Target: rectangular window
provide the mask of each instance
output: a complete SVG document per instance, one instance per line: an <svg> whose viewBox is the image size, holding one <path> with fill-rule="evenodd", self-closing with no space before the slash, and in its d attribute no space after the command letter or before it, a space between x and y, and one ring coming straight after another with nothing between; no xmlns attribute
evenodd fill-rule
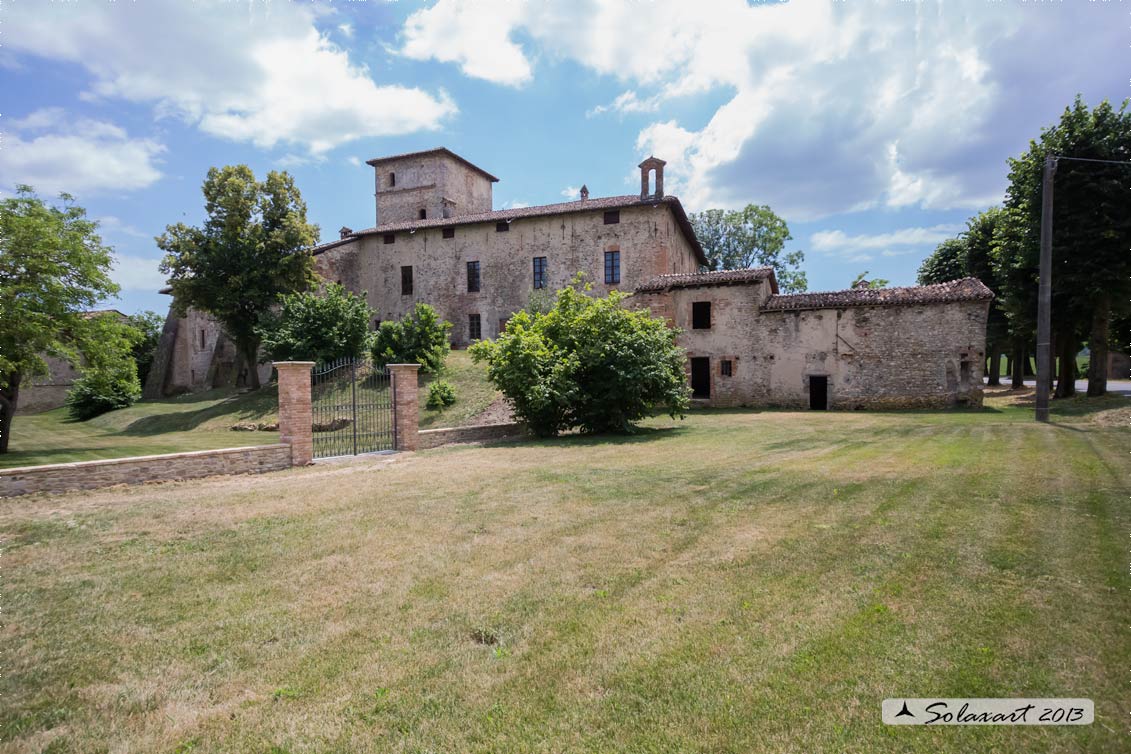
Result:
<svg viewBox="0 0 1131 754"><path fill-rule="evenodd" d="M419 211L419 220L423 220L427 218L427 214L426 209L422 208Z"/></svg>
<svg viewBox="0 0 1131 754"><path fill-rule="evenodd" d="M496 232L508 232L510 227L510 223L505 221L501 221L496 223Z"/></svg>
<svg viewBox="0 0 1131 754"><path fill-rule="evenodd" d="M604 212L604 225L615 224L619 224L619 210L612 210Z"/></svg>
<svg viewBox="0 0 1131 754"><path fill-rule="evenodd" d="M711 329L711 302L706 302L693 302L692 307L692 329Z"/></svg>
<svg viewBox="0 0 1131 754"><path fill-rule="evenodd" d="M442 228L442 238L446 239L450 239L455 237L455 227Z"/></svg>
<svg viewBox="0 0 1131 754"><path fill-rule="evenodd" d="M733 370L732 361L728 359L725 359L721 361L720 371L722 376L729 377L733 375Z"/></svg>
<svg viewBox="0 0 1131 754"><path fill-rule="evenodd" d="M620 284L620 251L608 251L604 253L604 278L606 284Z"/></svg>
<svg viewBox="0 0 1131 754"><path fill-rule="evenodd" d="M386 233L383 237L383 243L387 245L395 243L395 234L391 233Z"/></svg>
<svg viewBox="0 0 1131 754"><path fill-rule="evenodd" d="M546 287L547 281L547 257L535 257L533 260L533 289L542 289Z"/></svg>
<svg viewBox="0 0 1131 754"><path fill-rule="evenodd" d="M204 329L200 329L200 348L201 350L205 349L206 345L206 333Z"/></svg>
<svg viewBox="0 0 1131 754"><path fill-rule="evenodd" d="M481 319L480 314L475 313L473 314L469 314L468 327L468 335L470 341L481 340Z"/></svg>
<svg viewBox="0 0 1131 754"><path fill-rule="evenodd" d="M413 295L413 270L412 266L401 266L401 283L402 295Z"/></svg>
<svg viewBox="0 0 1131 754"><path fill-rule="evenodd" d="M469 261L467 264L467 292L480 292L480 263L477 261Z"/></svg>
<svg viewBox="0 0 1131 754"><path fill-rule="evenodd" d="M506 318L500 318L498 321L498 334L501 335L505 332L508 319Z"/></svg>
<svg viewBox="0 0 1131 754"><path fill-rule="evenodd" d="M382 320L378 318L374 320L373 328L375 332L376 331L379 330L382 322Z"/></svg>

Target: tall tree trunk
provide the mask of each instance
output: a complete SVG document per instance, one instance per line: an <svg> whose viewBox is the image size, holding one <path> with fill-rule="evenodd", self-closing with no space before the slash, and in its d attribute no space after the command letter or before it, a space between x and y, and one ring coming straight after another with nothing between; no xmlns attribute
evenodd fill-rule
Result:
<svg viewBox="0 0 1131 754"><path fill-rule="evenodd" d="M1057 339L1059 354L1058 374L1055 394L1055 398L1065 398L1075 396L1075 385L1076 373L1075 356L1078 349L1076 339L1073 335L1062 334Z"/></svg>
<svg viewBox="0 0 1131 754"><path fill-rule="evenodd" d="M248 369L248 385L250 390L259 390L261 385L258 373L258 341L253 341L249 342L245 342L240 349Z"/></svg>
<svg viewBox="0 0 1131 754"><path fill-rule="evenodd" d="M10 435L14 414L17 408L19 391L22 375L18 371L7 374L8 387L0 389L0 454L8 453Z"/></svg>
<svg viewBox="0 0 1131 754"><path fill-rule="evenodd" d="M995 345L990 349L990 360L988 372L988 385L993 386L1000 386L1001 360L1001 348Z"/></svg>
<svg viewBox="0 0 1131 754"><path fill-rule="evenodd" d="M1094 304L1089 343L1090 354L1089 358L1087 394L1090 398L1105 395L1107 386L1108 346L1110 319L1110 296L1106 292L1097 296Z"/></svg>
<svg viewBox="0 0 1131 754"><path fill-rule="evenodd" d="M1012 376L1011 389L1022 389L1024 386L1024 378L1028 359L1028 355L1023 341L1014 341L1012 364Z"/></svg>
<svg viewBox="0 0 1131 754"><path fill-rule="evenodd" d="M1012 376L1013 372L1013 366L1014 360L1012 352L1006 355L1006 363L1004 375Z"/></svg>

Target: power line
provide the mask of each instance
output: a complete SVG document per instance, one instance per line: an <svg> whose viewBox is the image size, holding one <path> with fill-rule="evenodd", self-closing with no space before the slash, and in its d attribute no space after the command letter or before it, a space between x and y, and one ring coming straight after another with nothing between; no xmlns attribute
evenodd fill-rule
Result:
<svg viewBox="0 0 1131 754"><path fill-rule="evenodd" d="M1123 165L1131 166L1131 161L1121 161L1097 159L1056 156L1055 155L1051 157L1057 161L1063 160L1087 162Z"/></svg>

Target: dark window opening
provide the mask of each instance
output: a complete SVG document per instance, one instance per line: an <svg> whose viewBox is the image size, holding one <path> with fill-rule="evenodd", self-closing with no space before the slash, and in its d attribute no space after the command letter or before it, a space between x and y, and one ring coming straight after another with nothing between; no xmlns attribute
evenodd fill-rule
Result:
<svg viewBox="0 0 1131 754"><path fill-rule="evenodd" d="M619 210L612 210L604 212L604 225L615 224L619 224L620 219L619 214Z"/></svg>
<svg viewBox="0 0 1131 754"><path fill-rule="evenodd" d="M505 221L501 221L496 223L496 232L508 232L510 227L509 223Z"/></svg>
<svg viewBox="0 0 1131 754"><path fill-rule="evenodd" d="M480 263L477 261L469 261L467 264L467 292L480 292Z"/></svg>
<svg viewBox="0 0 1131 754"><path fill-rule="evenodd" d="M401 283L402 295L409 295L413 294L413 270L412 266L401 266Z"/></svg>
<svg viewBox="0 0 1131 754"><path fill-rule="evenodd" d="M387 245L395 243L395 234L391 233L386 233L383 237L383 243Z"/></svg>
<svg viewBox="0 0 1131 754"><path fill-rule="evenodd" d="M423 220L427 218L427 214L426 209L422 208L419 211L419 219Z"/></svg>
<svg viewBox="0 0 1131 754"><path fill-rule="evenodd" d="M604 253L604 275L606 284L620 284L620 251L608 251Z"/></svg>
<svg viewBox="0 0 1131 754"><path fill-rule="evenodd" d="M206 346L206 333L204 329L200 329L200 348L203 350Z"/></svg>
<svg viewBox="0 0 1131 754"><path fill-rule="evenodd" d="M389 187L396 187L396 179L395 172L391 172L389 175Z"/></svg>
<svg viewBox="0 0 1131 754"><path fill-rule="evenodd" d="M691 369L691 379L692 397L699 399L710 399L710 362L708 357L696 357L690 359Z"/></svg>
<svg viewBox="0 0 1131 754"><path fill-rule="evenodd" d="M827 410L828 406L828 393L827 376L823 375L809 375L810 410Z"/></svg>
<svg viewBox="0 0 1131 754"><path fill-rule="evenodd" d="M374 320L373 328L375 331L379 330L382 323L381 319L378 318Z"/></svg>
<svg viewBox="0 0 1131 754"><path fill-rule="evenodd" d="M692 329L711 329L711 302L707 302L693 302L692 307Z"/></svg>
<svg viewBox="0 0 1131 754"><path fill-rule="evenodd" d="M450 239L455 237L455 228L451 227L442 229L442 238L446 239Z"/></svg>
<svg viewBox="0 0 1131 754"><path fill-rule="evenodd" d="M728 377L733 376L733 364L732 360L726 359L721 361L721 365L720 370L721 375Z"/></svg>
<svg viewBox="0 0 1131 754"><path fill-rule="evenodd" d="M469 314L468 325L468 330L469 340L473 341L481 339L481 318L479 313Z"/></svg>
<svg viewBox="0 0 1131 754"><path fill-rule="evenodd" d="M508 318L500 318L498 321L498 332L500 336L505 332L508 321Z"/></svg>
<svg viewBox="0 0 1131 754"><path fill-rule="evenodd" d="M547 257L535 257L533 260L533 289L542 289L546 287L547 279Z"/></svg>

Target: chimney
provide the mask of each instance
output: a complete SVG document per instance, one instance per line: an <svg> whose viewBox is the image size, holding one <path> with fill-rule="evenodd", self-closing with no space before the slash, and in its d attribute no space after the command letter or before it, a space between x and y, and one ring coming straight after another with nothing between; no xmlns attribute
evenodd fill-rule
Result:
<svg viewBox="0 0 1131 754"><path fill-rule="evenodd" d="M353 235L353 230L348 227L344 226L339 230L340 239L344 239Z"/></svg>
<svg viewBox="0 0 1131 754"><path fill-rule="evenodd" d="M853 289L870 289L870 281L865 279L861 279L853 284Z"/></svg>
<svg viewBox="0 0 1131 754"><path fill-rule="evenodd" d="M586 185L583 184L580 190L580 201L586 201L589 196L589 191Z"/></svg>
<svg viewBox="0 0 1131 754"><path fill-rule="evenodd" d="M638 165L641 170L641 193L640 197L642 201L649 198L660 199L664 197L663 184L663 169L666 162L655 157L651 156ZM654 190L650 186L650 174L653 170L655 174Z"/></svg>

